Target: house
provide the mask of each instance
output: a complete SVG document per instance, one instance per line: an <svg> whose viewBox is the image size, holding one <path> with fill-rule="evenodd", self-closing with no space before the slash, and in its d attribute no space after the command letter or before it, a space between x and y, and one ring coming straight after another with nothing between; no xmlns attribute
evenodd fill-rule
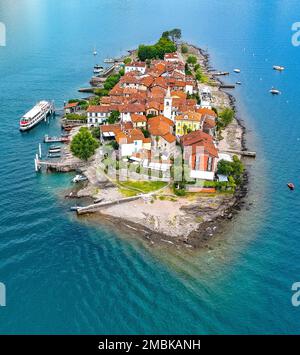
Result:
<svg viewBox="0 0 300 355"><path fill-rule="evenodd" d="M151 135L152 141L152 149L168 157L175 152L176 148L176 138L173 134L173 130L174 122L166 117L161 115L154 117L148 119L148 129Z"/></svg>
<svg viewBox="0 0 300 355"><path fill-rule="evenodd" d="M73 102L66 104L64 108L64 113L66 114L70 114L75 113L80 110L80 107L79 102Z"/></svg>
<svg viewBox="0 0 300 355"><path fill-rule="evenodd" d="M151 100L146 103L146 115L149 116L147 115L157 116L163 112L164 106L163 104L158 101L160 100Z"/></svg>
<svg viewBox="0 0 300 355"><path fill-rule="evenodd" d="M127 72L137 71L141 73L141 74L145 74L146 70L146 63L144 62L135 61L125 65L125 74L129 73Z"/></svg>
<svg viewBox="0 0 300 355"><path fill-rule="evenodd" d="M217 171L218 155L218 151L213 140L211 136L199 130L187 134L181 137L181 143L184 149L184 158L188 163L190 171L190 178L193 178L203 180L214 180L216 169Z"/></svg>
<svg viewBox="0 0 300 355"><path fill-rule="evenodd" d="M188 111L181 115L176 116L175 119L176 131L175 131L177 136L181 136L186 134L192 131L201 130L202 130L203 126L203 122L202 115L199 113L191 111Z"/></svg>
<svg viewBox="0 0 300 355"><path fill-rule="evenodd" d="M173 52L175 53L166 53L164 56L164 60L168 62L177 62L179 61L179 57L177 52Z"/></svg>
<svg viewBox="0 0 300 355"><path fill-rule="evenodd" d="M95 106L89 106L87 110L87 121L88 127L92 127L97 126L107 120L110 115L111 111L112 111L111 106L107 105L97 105Z"/></svg>
<svg viewBox="0 0 300 355"><path fill-rule="evenodd" d="M147 119L145 115L143 115L131 114L131 120L134 128L146 128L147 123Z"/></svg>
<svg viewBox="0 0 300 355"><path fill-rule="evenodd" d="M143 133L140 129L134 128L134 129L126 131L121 131L116 134L116 140L119 145L119 149L121 156L130 156L135 153L139 152L141 150L151 150L151 139L149 138L145 138Z"/></svg>
<svg viewBox="0 0 300 355"><path fill-rule="evenodd" d="M209 88L207 87L205 87L201 90L200 95L200 101L201 99L200 106L202 108L206 108L211 110L212 106L211 107L212 97L211 92Z"/></svg>
<svg viewBox="0 0 300 355"><path fill-rule="evenodd" d="M119 108L120 113L122 122L130 122L132 121L131 116L133 114L140 115L144 115L145 111L145 105L136 103L132 104L128 104L120 105Z"/></svg>
<svg viewBox="0 0 300 355"><path fill-rule="evenodd" d="M194 87L193 83L189 82L186 82L185 85L185 92L191 95L194 93Z"/></svg>

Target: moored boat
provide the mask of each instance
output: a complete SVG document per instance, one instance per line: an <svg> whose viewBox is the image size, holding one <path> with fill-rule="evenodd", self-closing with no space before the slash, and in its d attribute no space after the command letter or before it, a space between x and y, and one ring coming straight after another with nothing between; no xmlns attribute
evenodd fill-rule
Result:
<svg viewBox="0 0 300 355"><path fill-rule="evenodd" d="M50 153L46 156L51 159L54 158L60 158L61 156L61 154L55 153Z"/></svg>
<svg viewBox="0 0 300 355"><path fill-rule="evenodd" d="M273 95L278 95L282 93L278 90L278 89L272 88L269 92Z"/></svg>
<svg viewBox="0 0 300 355"><path fill-rule="evenodd" d="M77 183L80 182L88 180L86 179L88 178L82 175L76 175L72 180L73 183Z"/></svg>
<svg viewBox="0 0 300 355"><path fill-rule="evenodd" d="M101 66L97 64L94 66L94 71L93 69L94 74L101 74L99 73L103 72L104 68Z"/></svg>
<svg viewBox="0 0 300 355"><path fill-rule="evenodd" d="M279 71L283 71L285 68L286 67L275 65L274 64L273 69Z"/></svg>
<svg viewBox="0 0 300 355"><path fill-rule="evenodd" d="M22 117L20 121L20 131L25 131L29 130L35 126L43 120L48 116L54 113L54 106L53 102L49 102L49 101L44 100L39 102L36 105Z"/></svg>
<svg viewBox="0 0 300 355"><path fill-rule="evenodd" d="M239 69L234 69L233 71L236 73L240 73L242 71Z"/></svg>
<svg viewBox="0 0 300 355"><path fill-rule="evenodd" d="M290 190L294 190L295 189L295 185L292 183L288 183L287 185Z"/></svg>

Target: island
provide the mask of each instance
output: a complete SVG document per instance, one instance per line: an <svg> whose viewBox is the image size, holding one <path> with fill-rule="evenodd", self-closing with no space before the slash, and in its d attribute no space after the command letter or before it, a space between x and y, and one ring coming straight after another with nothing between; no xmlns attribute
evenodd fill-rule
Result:
<svg viewBox="0 0 300 355"><path fill-rule="evenodd" d="M182 40L180 28L163 33L158 42L152 45L141 45L126 56L112 61L112 65L92 78L90 88L84 91L93 93L86 99L71 99L65 104L62 125L68 134L67 143L59 160L50 164L48 168L60 171L80 171L79 182L69 196L93 199L90 204L75 208L79 216L92 216L92 219L138 235L150 245L166 245L190 248L209 247L208 241L239 209L247 190L247 174L243 162L243 155L247 155L245 144L245 129L237 118L234 97L224 90L225 85L220 81L220 76L227 73L217 72L210 67L208 52Z"/></svg>

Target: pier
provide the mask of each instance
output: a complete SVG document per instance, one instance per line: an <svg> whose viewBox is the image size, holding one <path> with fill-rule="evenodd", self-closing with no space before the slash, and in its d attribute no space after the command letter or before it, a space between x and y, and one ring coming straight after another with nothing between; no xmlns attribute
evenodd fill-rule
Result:
<svg viewBox="0 0 300 355"><path fill-rule="evenodd" d="M58 172L67 172L76 170L80 168L86 164L83 162L71 162L67 163L63 161L57 161L41 160L37 155L34 161L35 165L35 170L36 172L41 171L43 167L44 168L48 170L54 170Z"/></svg>
<svg viewBox="0 0 300 355"><path fill-rule="evenodd" d="M224 150L224 154L225 152L227 153L231 153L247 157L255 158L256 156L256 152L252 151L244 150L246 151L234 150L229 149L225 151Z"/></svg>
<svg viewBox="0 0 300 355"><path fill-rule="evenodd" d="M69 137L62 136L60 137L53 137L46 135L44 137L44 143L60 143L58 142L65 143L69 143Z"/></svg>
<svg viewBox="0 0 300 355"><path fill-rule="evenodd" d="M106 207L109 207L113 205L129 202L134 201L139 199L144 195L136 195L138 196L125 197L125 198L109 201L104 202L96 203L83 207L78 207L76 211L79 215L83 214L92 213L100 210Z"/></svg>

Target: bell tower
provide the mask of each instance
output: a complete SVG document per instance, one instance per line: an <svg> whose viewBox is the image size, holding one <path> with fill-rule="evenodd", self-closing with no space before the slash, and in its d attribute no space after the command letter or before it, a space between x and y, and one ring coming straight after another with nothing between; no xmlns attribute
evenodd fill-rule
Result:
<svg viewBox="0 0 300 355"><path fill-rule="evenodd" d="M172 119L172 99L170 89L170 87L168 87L166 95L164 99L164 116L170 119Z"/></svg>

